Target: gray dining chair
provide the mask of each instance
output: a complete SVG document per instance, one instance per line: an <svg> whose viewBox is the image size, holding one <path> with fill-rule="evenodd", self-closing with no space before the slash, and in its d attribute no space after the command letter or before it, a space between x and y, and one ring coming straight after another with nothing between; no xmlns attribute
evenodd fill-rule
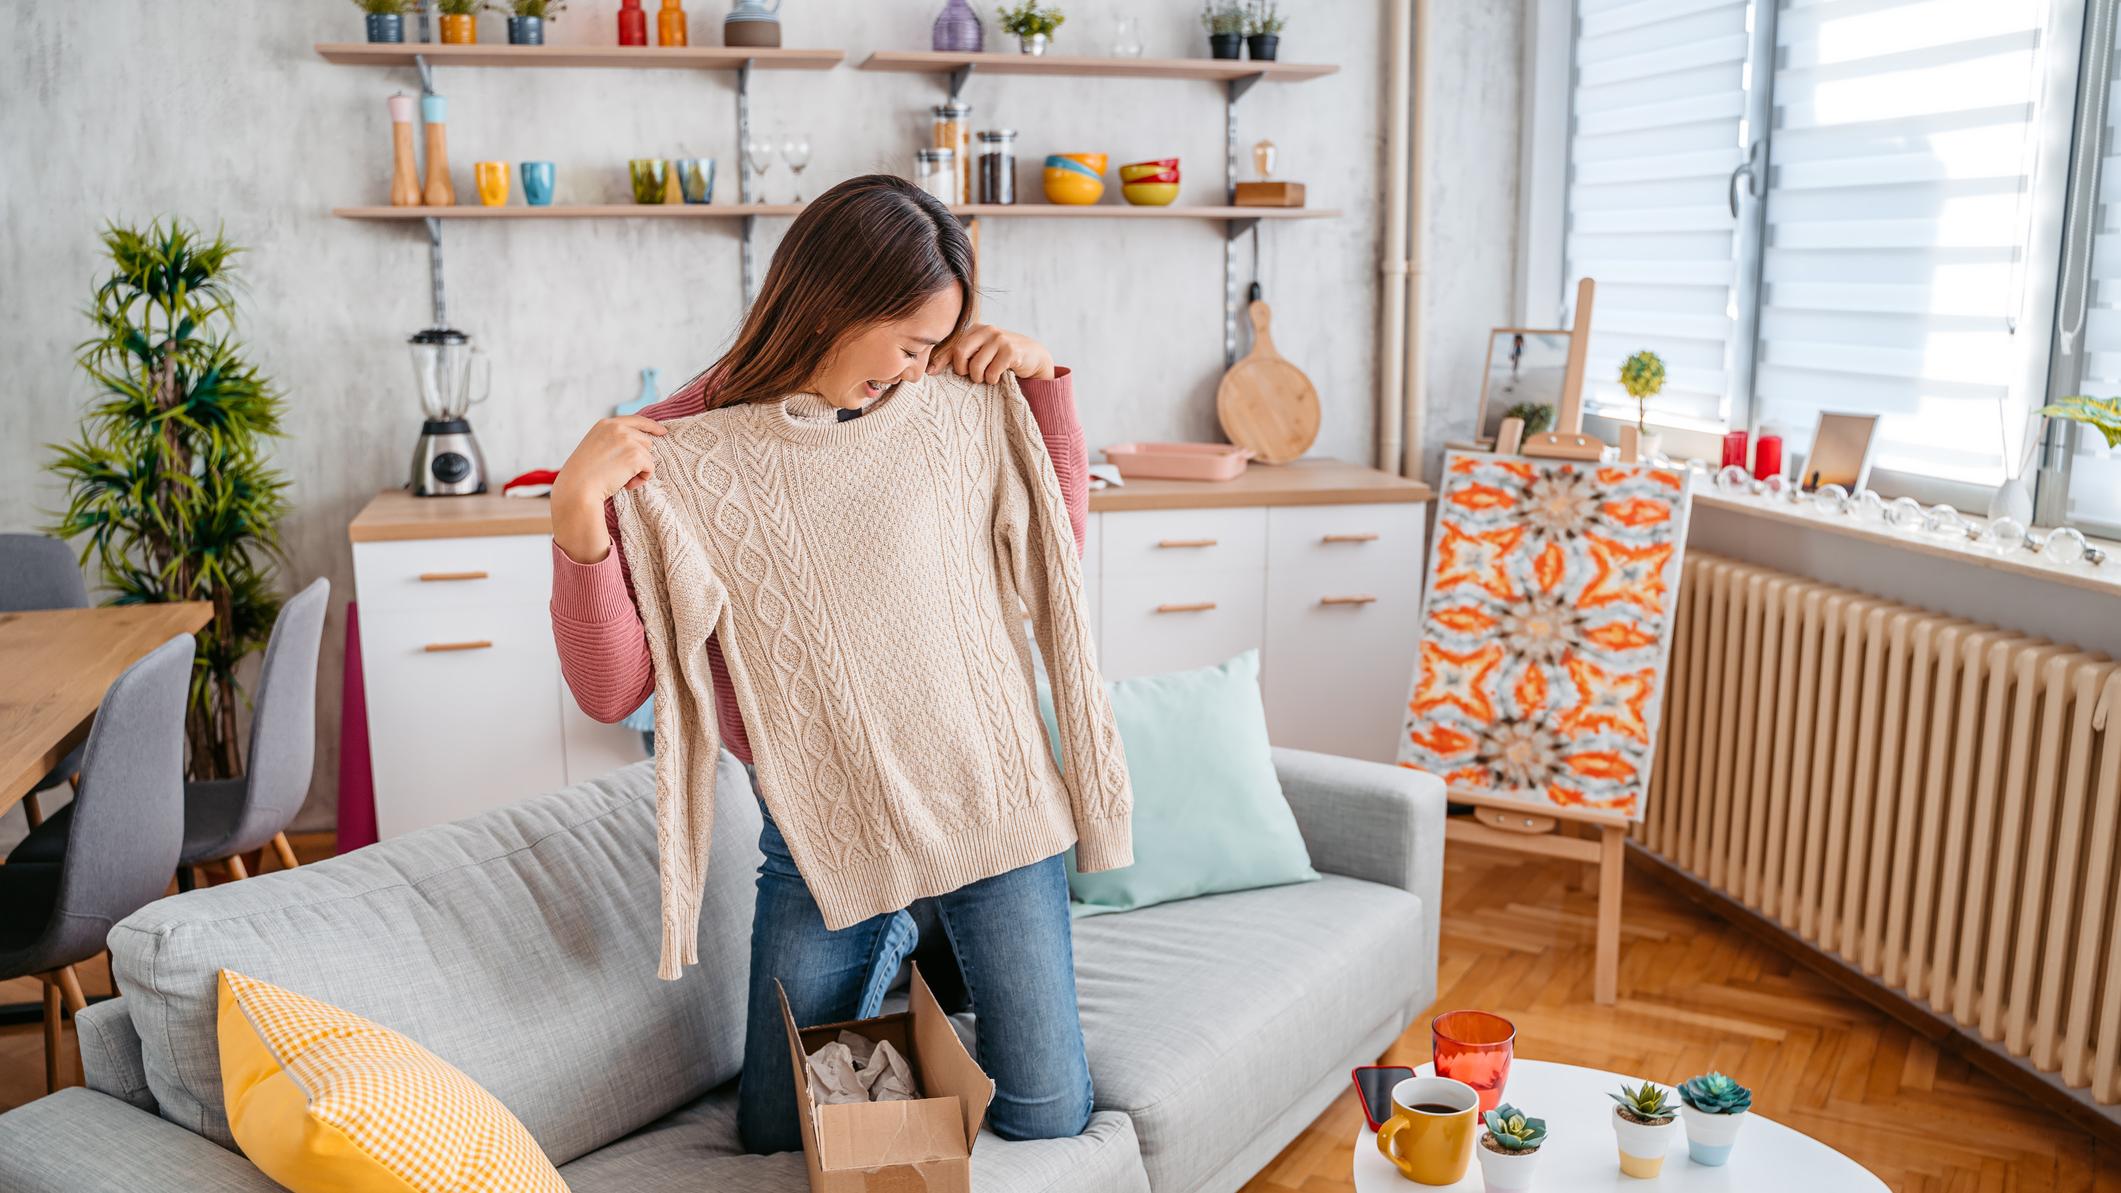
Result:
<svg viewBox="0 0 2121 1193"><path fill-rule="evenodd" d="M0 533L0 613L82 608L89 605L89 594L73 550L60 539L36 534ZM78 747L34 785L21 802L30 827L35 827L45 819L37 793L70 782L80 767L82 749Z"/></svg>
<svg viewBox="0 0 2121 1193"><path fill-rule="evenodd" d="M194 781L185 784L182 850L176 865L179 889L190 890L203 879L200 867L219 862L234 879L249 877L241 854L270 845L285 869L299 864L283 831L301 809L314 766L316 670L329 591L328 581L320 578L283 604L267 644L255 691L246 773L238 778ZM7 857L9 867L21 861L48 862L65 853L69 831L67 811L63 807L34 829Z"/></svg>
<svg viewBox="0 0 2121 1193"><path fill-rule="evenodd" d="M74 966L99 954L113 925L165 894L183 842L184 719L194 652L192 636L176 635L125 670L107 689L86 743L75 797L65 810L73 829L58 859L0 865L0 980L35 975L43 981L47 1090L57 1088L61 1001L75 1015L86 1005Z"/></svg>

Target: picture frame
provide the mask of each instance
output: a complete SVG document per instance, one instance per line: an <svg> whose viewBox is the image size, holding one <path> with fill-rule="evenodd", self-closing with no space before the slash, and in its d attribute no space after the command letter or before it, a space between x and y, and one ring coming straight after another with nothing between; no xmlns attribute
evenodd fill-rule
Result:
<svg viewBox="0 0 2121 1193"><path fill-rule="evenodd" d="M1492 327L1483 368L1483 382L1474 435L1484 448L1493 446L1505 414L1514 406L1527 402L1548 405L1558 421L1562 410L1573 333L1567 329L1512 327Z"/></svg>
<svg viewBox="0 0 2121 1193"><path fill-rule="evenodd" d="M1838 484L1852 494L1866 487L1874 449L1877 415L1822 411L1819 415L1803 464L1797 475L1801 490L1809 492L1829 483Z"/></svg>

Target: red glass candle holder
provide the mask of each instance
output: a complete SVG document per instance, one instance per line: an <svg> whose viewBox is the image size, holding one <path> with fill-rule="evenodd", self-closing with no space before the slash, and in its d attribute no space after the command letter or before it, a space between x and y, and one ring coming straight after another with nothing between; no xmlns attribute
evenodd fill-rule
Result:
<svg viewBox="0 0 2121 1193"><path fill-rule="evenodd" d="M1468 1084L1478 1093L1480 1115L1496 1108L1502 1098L1513 1054L1514 1024L1498 1015L1476 1010L1460 1010L1436 1016L1432 1021L1434 1073Z"/></svg>
<svg viewBox="0 0 2121 1193"><path fill-rule="evenodd" d="M1748 432L1744 430L1734 430L1726 433L1722 438L1721 467L1737 466L1742 469L1747 468L1749 440Z"/></svg>

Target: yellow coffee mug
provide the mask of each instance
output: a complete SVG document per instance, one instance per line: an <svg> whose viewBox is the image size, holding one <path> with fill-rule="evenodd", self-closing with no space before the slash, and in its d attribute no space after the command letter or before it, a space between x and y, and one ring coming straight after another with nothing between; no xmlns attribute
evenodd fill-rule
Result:
<svg viewBox="0 0 2121 1193"><path fill-rule="evenodd" d="M1423 1185L1448 1186L1463 1180L1470 1163L1478 1127L1478 1093L1467 1084L1447 1078L1417 1077L1400 1081L1392 1091L1393 1114L1375 1134L1380 1153L1410 1180Z"/></svg>
<svg viewBox="0 0 2121 1193"><path fill-rule="evenodd" d="M487 206L502 206L506 204L510 190L509 163L500 161L481 161L474 164L474 179L482 203Z"/></svg>

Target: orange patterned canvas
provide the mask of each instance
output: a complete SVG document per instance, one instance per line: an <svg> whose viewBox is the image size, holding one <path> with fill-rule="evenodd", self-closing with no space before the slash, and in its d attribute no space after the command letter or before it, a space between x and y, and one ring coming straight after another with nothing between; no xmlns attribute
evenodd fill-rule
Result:
<svg viewBox="0 0 2121 1193"><path fill-rule="evenodd" d="M1549 806L1606 809L1640 820L1649 778L1685 535L1689 476L1681 469L1451 453L1446 462L1424 608L1423 637L1407 705L1399 763L1442 775L1450 786Z"/></svg>

